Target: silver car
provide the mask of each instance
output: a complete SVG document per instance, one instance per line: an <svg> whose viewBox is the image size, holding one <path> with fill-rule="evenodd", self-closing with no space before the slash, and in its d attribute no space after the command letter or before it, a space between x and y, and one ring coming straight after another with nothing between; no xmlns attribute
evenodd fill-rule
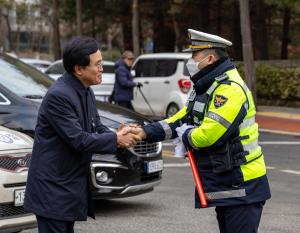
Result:
<svg viewBox="0 0 300 233"><path fill-rule="evenodd" d="M91 86L94 92L95 96L97 100L106 101L107 101L113 90L114 85L115 81L114 67L115 63L111 61L108 61L104 60L103 62L103 66L102 83L98 85L95 85ZM49 67L45 71L45 73L49 75L53 80L57 80L65 71L62 60L57 60Z"/></svg>
<svg viewBox="0 0 300 233"><path fill-rule="evenodd" d="M35 227L36 223L36 219L35 216L25 211L23 207L28 168L30 163L33 141L30 137L19 132L8 129L4 127L0 126L0 233L16 232L25 229Z"/></svg>

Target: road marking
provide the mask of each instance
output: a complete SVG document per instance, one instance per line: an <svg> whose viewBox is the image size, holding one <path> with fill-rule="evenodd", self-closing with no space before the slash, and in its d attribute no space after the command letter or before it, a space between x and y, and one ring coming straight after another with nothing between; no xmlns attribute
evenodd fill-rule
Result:
<svg viewBox="0 0 300 233"><path fill-rule="evenodd" d="M263 141L259 142L259 144L264 145L300 145L300 141Z"/></svg>
<svg viewBox="0 0 300 233"><path fill-rule="evenodd" d="M281 172L293 174L300 175L300 172L299 171L291 170L280 170Z"/></svg>
<svg viewBox="0 0 300 233"><path fill-rule="evenodd" d="M189 167L189 163L164 163L164 167L167 168L184 167Z"/></svg>
<svg viewBox="0 0 300 233"><path fill-rule="evenodd" d="M300 145L300 141L259 141L259 144L264 145ZM163 142L163 146L176 146L172 143L171 143Z"/></svg>
<svg viewBox="0 0 300 233"><path fill-rule="evenodd" d="M164 168L173 168L184 167L188 167L190 166L189 163L164 163ZM279 170L281 172L297 175L300 175L300 171L290 170ZM269 170L278 170L276 167L267 166L266 168Z"/></svg>
<svg viewBox="0 0 300 233"><path fill-rule="evenodd" d="M165 142L163 142L163 146L175 146L175 144L174 144L170 142L171 143Z"/></svg>
<svg viewBox="0 0 300 233"><path fill-rule="evenodd" d="M164 167L168 168L177 167L188 167L190 166L189 163L164 163ZM277 169L275 167L267 166L266 168L269 170L273 170ZM291 170L287 170L285 171L289 171Z"/></svg>
<svg viewBox="0 0 300 233"><path fill-rule="evenodd" d="M174 151L167 150L163 150L162 153L163 157L174 157Z"/></svg>

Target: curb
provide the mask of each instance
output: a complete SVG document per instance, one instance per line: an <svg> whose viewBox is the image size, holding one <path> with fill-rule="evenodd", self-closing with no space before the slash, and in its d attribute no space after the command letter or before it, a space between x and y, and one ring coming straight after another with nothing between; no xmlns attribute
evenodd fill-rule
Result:
<svg viewBox="0 0 300 233"><path fill-rule="evenodd" d="M256 122L258 123L260 131L263 132L267 132L279 134L298 136L300 136L300 114L285 113L279 112L261 112L256 115Z"/></svg>

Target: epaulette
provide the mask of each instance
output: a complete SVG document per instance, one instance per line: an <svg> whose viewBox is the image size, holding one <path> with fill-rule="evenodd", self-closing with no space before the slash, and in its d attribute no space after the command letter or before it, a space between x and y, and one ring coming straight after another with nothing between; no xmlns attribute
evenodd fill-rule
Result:
<svg viewBox="0 0 300 233"><path fill-rule="evenodd" d="M216 77L215 76L215 81L218 82L218 83L228 79L229 78L227 74L225 73L224 73L220 75Z"/></svg>

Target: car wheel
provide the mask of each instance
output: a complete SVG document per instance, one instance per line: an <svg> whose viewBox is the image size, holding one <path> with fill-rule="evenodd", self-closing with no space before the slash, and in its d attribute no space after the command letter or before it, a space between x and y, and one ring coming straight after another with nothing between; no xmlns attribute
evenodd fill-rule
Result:
<svg viewBox="0 0 300 233"><path fill-rule="evenodd" d="M173 103L169 105L167 109L166 115L168 118L172 116L178 112L179 111L179 107L175 104Z"/></svg>

